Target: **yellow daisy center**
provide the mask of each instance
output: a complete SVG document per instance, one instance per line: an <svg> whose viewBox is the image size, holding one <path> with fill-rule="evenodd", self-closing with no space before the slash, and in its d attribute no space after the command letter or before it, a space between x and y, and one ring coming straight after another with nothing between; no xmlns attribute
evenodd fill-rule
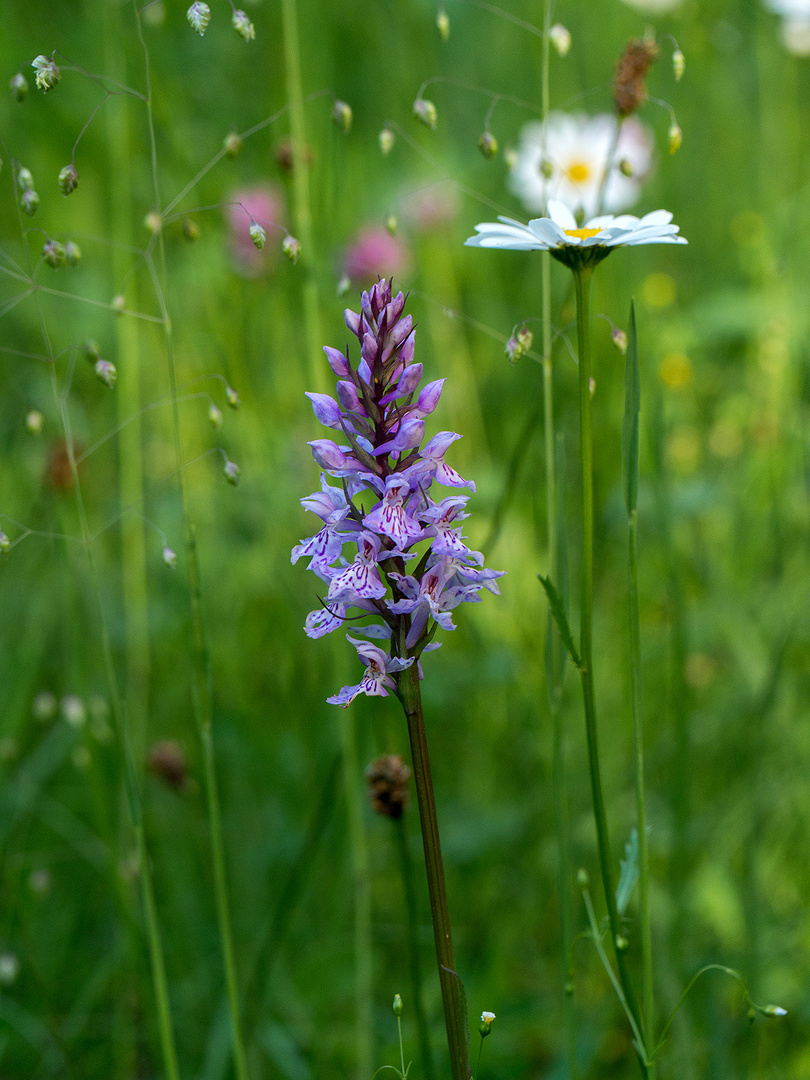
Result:
<svg viewBox="0 0 810 1080"><path fill-rule="evenodd" d="M563 230L566 235L583 239L590 238L597 235L602 230L594 228L579 228L581 229Z"/></svg>
<svg viewBox="0 0 810 1080"><path fill-rule="evenodd" d="M591 175L591 169L586 163L578 162L573 162L565 171L567 176L570 181L575 184L581 184L587 182Z"/></svg>

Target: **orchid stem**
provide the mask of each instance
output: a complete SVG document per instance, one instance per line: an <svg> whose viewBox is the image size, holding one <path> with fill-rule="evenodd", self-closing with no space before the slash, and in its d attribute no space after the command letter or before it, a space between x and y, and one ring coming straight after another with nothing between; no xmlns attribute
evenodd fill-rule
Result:
<svg viewBox="0 0 810 1080"><path fill-rule="evenodd" d="M469 1052L460 978L456 975L445 881L418 674L415 662L399 675L398 692L407 720L423 843L436 953L449 1048L452 1080L470 1080Z"/></svg>
<svg viewBox="0 0 810 1080"><path fill-rule="evenodd" d="M589 315L589 296L593 265L584 265L573 270L576 296L579 370L580 429L582 501L581 605L580 628L581 677L583 693L591 789L601 875L606 902L610 931L617 962L618 977L629 1009L640 1031L642 1026L637 999L630 977L625 952L619 945L622 935L616 901L612 859L603 793L598 748L598 732L594 688L592 642L593 592L593 538L594 516L593 481L593 441L591 407L591 373ZM642 1074L647 1080L649 1073L642 1047L637 1048Z"/></svg>

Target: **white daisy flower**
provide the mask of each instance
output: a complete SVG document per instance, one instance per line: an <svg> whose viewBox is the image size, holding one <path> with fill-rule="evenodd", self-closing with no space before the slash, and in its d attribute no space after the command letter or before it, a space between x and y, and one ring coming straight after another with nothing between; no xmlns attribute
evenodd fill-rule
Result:
<svg viewBox="0 0 810 1080"><path fill-rule="evenodd" d="M615 139L617 120L611 113L592 116L551 112L545 122L525 125L509 179L510 190L519 197L529 211L543 212L549 197L563 202L574 212L581 211L587 216L597 212L605 172ZM602 208L613 212L629 208L639 197L642 181L650 171L653 141L650 131L634 117L623 122L602 197Z"/></svg>
<svg viewBox="0 0 810 1080"><path fill-rule="evenodd" d="M615 247L659 243L687 244L686 239L678 235L679 226L671 224L673 214L664 210L653 211L640 218L630 215L604 215L590 219L583 227L579 227L570 209L564 203L551 199L548 205L549 217L532 219L527 226L513 219L501 216L498 223L482 223L475 226L477 235L466 239L465 246L518 250L549 250L555 258L573 268L600 261Z"/></svg>

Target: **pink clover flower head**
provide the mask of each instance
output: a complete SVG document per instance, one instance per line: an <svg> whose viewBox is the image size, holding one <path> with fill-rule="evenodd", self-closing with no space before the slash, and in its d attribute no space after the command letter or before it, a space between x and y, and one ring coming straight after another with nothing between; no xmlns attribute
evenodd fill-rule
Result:
<svg viewBox="0 0 810 1080"><path fill-rule="evenodd" d="M409 268L411 260L409 250L400 238L391 236L387 229L380 225L361 228L346 250L344 262L344 273L351 281L362 285L371 283L381 277L401 276Z"/></svg>
<svg viewBox="0 0 810 1080"><path fill-rule="evenodd" d="M250 278L261 276L272 268L277 260L280 237L279 225L283 225L286 217L284 194L278 186L271 184L261 184L251 187L232 191L227 198L226 214L229 234L228 243L231 256L236 269L242 276ZM250 230L253 223L263 229L269 239L260 250L255 246Z"/></svg>
<svg viewBox="0 0 810 1080"><path fill-rule="evenodd" d="M361 348L356 367L349 354L327 346L324 352L338 380L336 396L308 393L316 418L341 440L315 439L308 444L321 471L321 489L300 501L321 520L321 528L292 549L292 563L306 556L316 577L328 586L320 607L306 616L305 631L310 638L319 638L358 618L372 616L372 622L354 630L366 638L386 639L386 648L350 637L366 669L363 680L327 700L345 707L360 694L383 696L396 689L399 673L418 663L422 652L439 646L432 640L437 628L455 629L450 612L462 603L479 601L481 589L497 592L496 580L503 572L485 569L483 555L466 547L461 531L469 495L451 494L436 501L430 494L433 483L450 488L475 487L445 462L445 455L460 435L444 430L423 445L426 419L438 405L444 379L433 380L420 389L422 365L415 362L415 329L401 292L394 296L390 281L382 280L361 296L360 311L346 310L345 323ZM416 569L409 575L404 570L413 559Z"/></svg>

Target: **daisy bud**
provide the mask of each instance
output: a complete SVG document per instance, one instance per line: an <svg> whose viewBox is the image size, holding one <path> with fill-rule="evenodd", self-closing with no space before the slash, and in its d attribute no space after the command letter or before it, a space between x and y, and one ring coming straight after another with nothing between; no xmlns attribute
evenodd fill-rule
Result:
<svg viewBox="0 0 810 1080"><path fill-rule="evenodd" d="M760 1011L766 1016L773 1017L782 1017L787 1015L787 1011L782 1007L775 1005L767 1005L762 1007Z"/></svg>
<svg viewBox="0 0 810 1080"><path fill-rule="evenodd" d="M36 191L32 189L28 189L23 192L20 201L21 207L28 217L33 217L39 206L40 198Z"/></svg>
<svg viewBox="0 0 810 1080"><path fill-rule="evenodd" d="M0 555L4 556L8 554L11 545L10 540L0 527Z"/></svg>
<svg viewBox="0 0 810 1080"><path fill-rule="evenodd" d="M29 84L22 72L18 72L10 81L9 86L13 100L18 103L22 103L25 99L29 90Z"/></svg>
<svg viewBox="0 0 810 1080"><path fill-rule="evenodd" d="M669 148L671 154L675 154L682 144L682 128L675 122L673 122L670 127L668 132Z"/></svg>
<svg viewBox="0 0 810 1080"><path fill-rule="evenodd" d="M32 410L27 414L25 423L28 430L31 434L37 436L42 432L44 421L42 413L36 410Z"/></svg>
<svg viewBox="0 0 810 1080"><path fill-rule="evenodd" d="M31 66L35 69L36 75L35 81L37 87L45 93L49 92L61 78L61 74L60 70L54 62L46 56L40 55L33 61Z"/></svg>
<svg viewBox="0 0 810 1080"><path fill-rule="evenodd" d="M175 570L177 563L177 556L175 552L166 545L164 545L162 555L164 564L170 569Z"/></svg>
<svg viewBox="0 0 810 1080"><path fill-rule="evenodd" d="M498 148L497 140L490 131L486 130L482 134L479 139L478 145L481 152L484 157L489 160L493 158L497 154Z"/></svg>
<svg viewBox="0 0 810 1080"><path fill-rule="evenodd" d="M240 470L238 465L232 461L226 459L226 462L223 471L227 481L233 486L237 486L240 479Z"/></svg>
<svg viewBox="0 0 810 1080"><path fill-rule="evenodd" d="M619 170L625 177L632 178L633 174L633 167L631 162L628 159L624 158L619 161L618 166Z"/></svg>
<svg viewBox="0 0 810 1080"><path fill-rule="evenodd" d="M226 401L229 407L234 410L238 410L241 404L241 400L236 390L229 386L225 386L225 393Z"/></svg>
<svg viewBox="0 0 810 1080"><path fill-rule="evenodd" d="M111 306L114 312L121 315L126 309L126 302L124 294L118 294L111 299Z"/></svg>
<svg viewBox="0 0 810 1080"><path fill-rule="evenodd" d="M403 1007L401 996L397 993L394 998L393 1003L393 1011L395 1016L399 1017L402 1015Z"/></svg>
<svg viewBox="0 0 810 1080"><path fill-rule="evenodd" d="M144 226L153 237L160 232L162 225L162 220L160 214L155 211L151 211L144 217Z"/></svg>
<svg viewBox="0 0 810 1080"><path fill-rule="evenodd" d="M94 370L97 378L110 389L113 389L117 380L117 370L112 363L104 359L100 359L95 363Z"/></svg>
<svg viewBox="0 0 810 1080"><path fill-rule="evenodd" d="M184 238L189 242L193 242L197 240L199 236L199 227L196 222L189 218L185 218L182 223L182 227Z"/></svg>
<svg viewBox="0 0 810 1080"><path fill-rule="evenodd" d="M353 110L349 104L337 98L334 103L332 114L333 120L338 128L347 133L350 131L353 119Z"/></svg>
<svg viewBox="0 0 810 1080"><path fill-rule="evenodd" d="M237 133L231 132L225 138L223 144L223 148L227 157L233 159L237 157L243 146L243 141Z"/></svg>
<svg viewBox="0 0 810 1080"><path fill-rule="evenodd" d="M398 227L398 222L396 216L391 214L386 218L385 227L389 234L393 237L396 235Z"/></svg>
<svg viewBox="0 0 810 1080"><path fill-rule="evenodd" d="M394 146L395 138L393 131L389 128L385 126L380 132L378 137L380 149L384 156L388 154Z"/></svg>
<svg viewBox="0 0 810 1080"><path fill-rule="evenodd" d="M585 889L589 888L590 881L588 873L584 868L580 868L577 873L577 884L580 889Z"/></svg>
<svg viewBox="0 0 810 1080"><path fill-rule="evenodd" d="M209 407L208 414L208 418L215 430L221 428L223 421L223 416L221 410L212 402Z"/></svg>
<svg viewBox="0 0 810 1080"><path fill-rule="evenodd" d="M73 192L78 185L79 179L77 171L73 163L71 163L61 169L58 175L58 182L59 188L63 195L67 196Z"/></svg>
<svg viewBox="0 0 810 1080"><path fill-rule="evenodd" d="M566 27L560 23L556 23L549 29L549 38L561 58L566 56L570 49L571 43L571 37L570 33Z"/></svg>
<svg viewBox="0 0 810 1080"><path fill-rule="evenodd" d="M62 244L54 240L49 240L44 245L42 251L43 260L52 268L57 269L64 265L66 261L66 256L65 249Z"/></svg>
<svg viewBox="0 0 810 1080"><path fill-rule="evenodd" d="M285 256L294 264L298 261L301 253L301 244L296 238L287 233L282 242L282 250Z"/></svg>
<svg viewBox="0 0 810 1080"><path fill-rule="evenodd" d="M255 38L255 30L254 26L244 11L240 10L235 10L232 17L232 26L245 41L249 41Z"/></svg>
<svg viewBox="0 0 810 1080"><path fill-rule="evenodd" d="M254 246L260 251L264 248L266 241L266 232L264 228L255 221L251 221L249 228L249 232L250 238Z"/></svg>
<svg viewBox="0 0 810 1080"><path fill-rule="evenodd" d="M685 58L683 53L679 48L674 51L672 58L673 68L676 81L680 81L684 73L685 67Z"/></svg>
<svg viewBox="0 0 810 1080"><path fill-rule="evenodd" d="M28 168L20 167L17 172L17 182L21 191L28 191L34 189L34 182L32 174Z"/></svg>
<svg viewBox="0 0 810 1080"><path fill-rule="evenodd" d="M611 338L613 343L616 348L622 355L626 355L628 342L626 333L618 327L614 327L612 331Z"/></svg>
<svg viewBox="0 0 810 1080"><path fill-rule="evenodd" d="M486 1012L482 1012L479 1024L479 1033L482 1039L490 1034L492 1023L496 1017L494 1013L485 1011Z"/></svg>
<svg viewBox="0 0 810 1080"><path fill-rule="evenodd" d="M438 9L436 19L436 25L441 39L444 43L449 39L450 33L450 23L449 18L443 7Z"/></svg>
<svg viewBox="0 0 810 1080"><path fill-rule="evenodd" d="M73 241L67 241L64 247L66 261L68 266L75 267L80 261L82 257L80 246Z"/></svg>
<svg viewBox="0 0 810 1080"><path fill-rule="evenodd" d="M196 0L189 8L187 12L187 19L192 28L202 36L209 24L211 16L209 5L201 0Z"/></svg>
<svg viewBox="0 0 810 1080"><path fill-rule="evenodd" d="M100 357L100 349L97 343L93 339L88 339L81 347L82 355L91 363L95 363Z"/></svg>
<svg viewBox="0 0 810 1080"><path fill-rule="evenodd" d="M420 97L415 100L413 107L413 113L420 122L430 129L435 131L437 124L437 111L433 102Z"/></svg>

